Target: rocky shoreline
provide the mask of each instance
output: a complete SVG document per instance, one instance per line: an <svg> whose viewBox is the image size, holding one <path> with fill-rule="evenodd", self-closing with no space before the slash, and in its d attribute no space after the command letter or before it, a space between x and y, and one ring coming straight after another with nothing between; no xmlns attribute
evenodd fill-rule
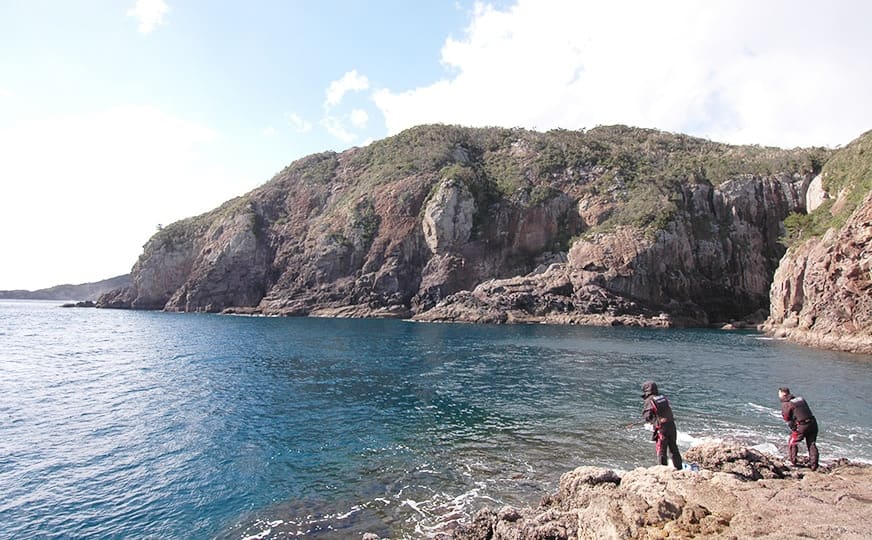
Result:
<svg viewBox="0 0 872 540"><path fill-rule="evenodd" d="M211 211L164 227L150 239L132 270L129 283L100 296L97 307L286 316L403 318L431 322L538 323L664 327L755 327L769 316L765 331L817 346L872 354L872 164L869 159L872 131L837 151L815 148L786 150L721 144L678 134L620 126L603 126L588 131L539 133L525 130L434 125L416 127L364 147L313 155L294 162L266 184Z"/></svg>
<svg viewBox="0 0 872 540"><path fill-rule="evenodd" d="M792 467L782 459L730 442L701 444L685 453L686 462L697 464L700 470L675 470L665 465L620 472L596 467L580 467L562 475L557 492L545 496L536 508L486 508L440 537L459 540L546 539L758 538L777 539L798 538L868 539L872 506L872 466L840 460L823 466L815 473L804 467Z"/></svg>

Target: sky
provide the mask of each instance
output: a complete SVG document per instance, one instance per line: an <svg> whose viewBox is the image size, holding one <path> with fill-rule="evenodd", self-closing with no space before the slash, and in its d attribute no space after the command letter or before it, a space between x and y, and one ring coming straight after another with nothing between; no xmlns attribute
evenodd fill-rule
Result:
<svg viewBox="0 0 872 540"><path fill-rule="evenodd" d="M156 227L209 210L260 185L296 159L325 150L343 151L424 123L584 130L598 125L623 124L686 133L722 142L787 147L844 145L872 127L872 3L861 0L808 1L524 0L477 2L470 0L258 0L247 2L215 0L0 0L0 289L36 289L64 283L90 282L129 272Z"/></svg>

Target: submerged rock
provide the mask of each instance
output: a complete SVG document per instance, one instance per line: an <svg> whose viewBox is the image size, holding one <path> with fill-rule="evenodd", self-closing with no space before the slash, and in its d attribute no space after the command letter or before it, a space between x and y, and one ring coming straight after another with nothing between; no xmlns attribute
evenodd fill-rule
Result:
<svg viewBox="0 0 872 540"><path fill-rule="evenodd" d="M544 496L537 508L484 508L454 531L453 538L466 540L559 539L743 538L750 537L783 538L866 538L872 493L872 467L837 462L813 472L789 467L783 460L731 443L713 444L693 448L684 456L703 467L698 472L658 466L621 473L598 467L580 467L561 476L558 492Z"/></svg>
<svg viewBox="0 0 872 540"><path fill-rule="evenodd" d="M89 300L85 300L87 301L70 302L62 304L60 307L65 308L91 308L96 307L96 302Z"/></svg>

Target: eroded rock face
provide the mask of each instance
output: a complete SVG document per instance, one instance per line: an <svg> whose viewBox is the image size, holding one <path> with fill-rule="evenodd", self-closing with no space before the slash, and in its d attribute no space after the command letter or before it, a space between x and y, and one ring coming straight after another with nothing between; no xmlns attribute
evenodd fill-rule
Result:
<svg viewBox="0 0 872 540"><path fill-rule="evenodd" d="M444 180L439 185L435 194L424 210L422 221L422 227L425 240L428 246L434 255L444 254L457 249L468 241L472 230L475 207L475 202L469 190L461 181Z"/></svg>
<svg viewBox="0 0 872 540"><path fill-rule="evenodd" d="M557 492L544 497L537 508L517 508L483 509L447 537L466 540L538 538L566 539L679 538L745 538L749 537L790 538L800 535L810 538L862 538L868 529L868 502L872 493L869 482L872 477L872 467L839 463L812 473L790 468L781 460L731 443L709 444L691 449L685 456L705 466L700 472L678 471L666 466L642 468L620 474L604 468L581 467L562 475Z"/></svg>
<svg viewBox="0 0 872 540"><path fill-rule="evenodd" d="M429 309L416 314L416 319L432 321L460 320L470 322L524 322L537 321L588 324L629 324L650 326L705 325L711 320L720 321L750 317L767 306L771 276L784 249L780 243L781 218L804 208L803 186L810 180L807 176L786 177L742 177L716 188L706 184L697 184L684 189L682 203L674 219L665 228L653 234L634 227L619 227L615 231L581 238L572 245L565 264L545 271L538 270L519 277L482 282L473 291L446 297Z"/></svg>
<svg viewBox="0 0 872 540"><path fill-rule="evenodd" d="M811 182L807 191L806 198L806 208L807 212L812 212L818 208L825 200L829 199L829 194L823 189L822 182L822 175L818 174Z"/></svg>
<svg viewBox="0 0 872 540"><path fill-rule="evenodd" d="M620 227L614 231L582 238L571 246L566 264L545 272L535 272L521 277L482 283L471 294L452 297L417 317L423 320L512 321L537 320L596 324L598 315L606 324L683 325L705 324L711 320L730 320L749 316L766 307L771 276L783 251L779 242L780 218L804 208L803 187L808 178L800 177L744 177L715 188L704 183L685 188L682 204L672 222L655 234L632 227Z"/></svg>
<svg viewBox="0 0 872 540"><path fill-rule="evenodd" d="M867 354L872 354L872 193L869 193L840 230L831 229L823 237L812 239L791 250L784 258L775 274L771 290L771 312L764 328L777 336L814 346Z"/></svg>

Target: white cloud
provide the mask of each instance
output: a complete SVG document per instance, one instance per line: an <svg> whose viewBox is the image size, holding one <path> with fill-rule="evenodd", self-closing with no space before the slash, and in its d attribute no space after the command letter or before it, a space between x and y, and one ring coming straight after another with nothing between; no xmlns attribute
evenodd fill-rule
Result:
<svg viewBox="0 0 872 540"><path fill-rule="evenodd" d="M326 115L321 119L320 123L326 130L330 134L345 143L352 143L357 138L356 134L348 130L348 129L340 118L334 116Z"/></svg>
<svg viewBox="0 0 872 540"><path fill-rule="evenodd" d="M13 97L14 93L9 89L5 87L1 86L0 87L0 99L8 99Z"/></svg>
<svg viewBox="0 0 872 540"><path fill-rule="evenodd" d="M353 109L350 115L350 121L352 125L356 128L361 129L365 128L368 122L369 117L366 111L361 109Z"/></svg>
<svg viewBox="0 0 872 540"><path fill-rule="evenodd" d="M140 254L142 244L153 234L158 223L165 224L212 208L241 192L240 180L214 164L219 134L206 127L170 115L151 107L123 106L86 114L46 118L0 130L0 148L4 148L4 159L0 160L0 178L4 178L0 200L0 250L6 262L0 266L0 288L40 288L64 282L87 282L127 272Z"/></svg>
<svg viewBox="0 0 872 540"><path fill-rule="evenodd" d="M270 126L269 126L265 128L264 127L263 134L268 137L271 137L276 135L277 131L274 127Z"/></svg>
<svg viewBox="0 0 872 540"><path fill-rule="evenodd" d="M324 104L325 109L329 109L339 104L348 92L365 90L369 88L369 82L367 77L360 74L355 70L347 72L339 79L331 82L326 91L326 98Z"/></svg>
<svg viewBox="0 0 872 540"><path fill-rule="evenodd" d="M143 34L149 34L158 26L164 24L164 17L169 11L168 5L162 0L137 0L136 5L127 12L127 16L136 18L139 22L138 31Z"/></svg>
<svg viewBox="0 0 872 540"><path fill-rule="evenodd" d="M296 113L292 113L288 115L288 119L289 123L293 126L298 133L305 133L310 132L313 126L312 123L304 120L298 115Z"/></svg>
<svg viewBox="0 0 872 540"><path fill-rule="evenodd" d="M872 100L867 99L872 83L872 63L868 58L872 43L867 21L872 20L872 3L844 0L825 6L806 0L758 2L734 0L652 2L553 0L523 0L503 11L479 3L463 38L446 40L441 60L452 75L429 85L405 91L382 89L372 95L391 134L417 124L438 122L471 125L521 126L543 130L559 127L572 129L619 123L691 133L731 142L784 145L843 144L872 126Z"/></svg>
<svg viewBox="0 0 872 540"><path fill-rule="evenodd" d="M337 114L334 110L349 92L358 92L369 89L370 85L368 78L354 70L345 73L340 79L331 82L325 92L326 96L324 104L324 115L318 123L331 135L346 144L354 142L359 136L348 126L349 122L354 129L362 129L366 127L369 117L365 110L355 108L348 114Z"/></svg>

